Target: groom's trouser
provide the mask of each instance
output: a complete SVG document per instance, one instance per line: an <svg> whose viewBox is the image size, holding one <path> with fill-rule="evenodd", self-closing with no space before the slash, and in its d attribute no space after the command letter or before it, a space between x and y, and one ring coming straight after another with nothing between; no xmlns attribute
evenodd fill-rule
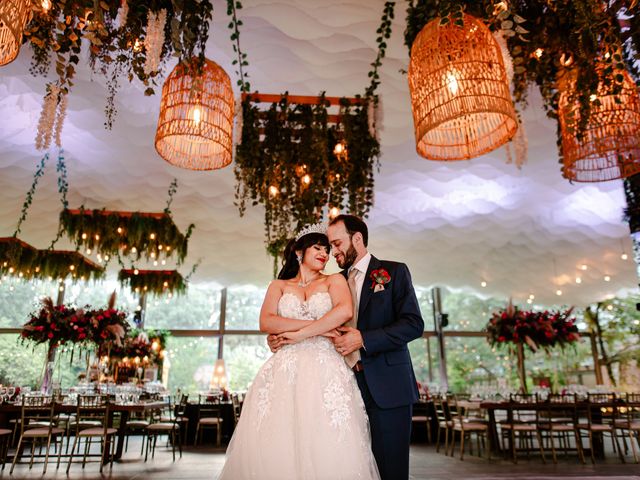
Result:
<svg viewBox="0 0 640 480"><path fill-rule="evenodd" d="M409 452L412 418L412 405L403 406L395 408L383 409L377 406L366 383L363 372L356 372L356 378L364 401L370 424L372 441L372 449L382 480L407 480L409 476Z"/></svg>

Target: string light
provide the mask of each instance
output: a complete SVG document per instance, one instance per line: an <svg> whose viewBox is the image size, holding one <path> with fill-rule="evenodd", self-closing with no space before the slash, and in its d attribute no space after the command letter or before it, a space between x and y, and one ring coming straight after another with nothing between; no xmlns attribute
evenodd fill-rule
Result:
<svg viewBox="0 0 640 480"><path fill-rule="evenodd" d="M302 178L302 182L306 185L309 185L311 182L311 178L309 174L305 174Z"/></svg>
<svg viewBox="0 0 640 480"><path fill-rule="evenodd" d="M582 264L580 267L581 270L586 271L588 268L589 267L585 264Z"/></svg>
<svg viewBox="0 0 640 480"><path fill-rule="evenodd" d="M557 291L556 289L556 294L557 296L561 296L563 294L562 290L558 289Z"/></svg>
<svg viewBox="0 0 640 480"><path fill-rule="evenodd" d="M482 281L481 283L481 287L485 288L487 286L487 282L486 281Z"/></svg>
<svg viewBox="0 0 640 480"><path fill-rule="evenodd" d="M605 275L604 277L604 281L607 282L608 282L612 279L611 278L609 275Z"/></svg>
<svg viewBox="0 0 640 480"><path fill-rule="evenodd" d="M82 233L81 237L83 240L87 239L87 235L86 233Z"/></svg>
<svg viewBox="0 0 640 480"><path fill-rule="evenodd" d="M276 197L274 196L278 195L279 191L277 187L273 185L272 184L269 188L269 194L271 198Z"/></svg>
<svg viewBox="0 0 640 480"><path fill-rule="evenodd" d="M577 284L581 284L582 282L582 281L581 277L577 276L579 277L576 277L575 282Z"/></svg>

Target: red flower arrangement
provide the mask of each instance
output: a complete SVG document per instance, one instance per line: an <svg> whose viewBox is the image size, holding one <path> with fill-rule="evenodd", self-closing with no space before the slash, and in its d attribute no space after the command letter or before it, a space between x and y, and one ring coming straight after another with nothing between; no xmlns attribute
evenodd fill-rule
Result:
<svg viewBox="0 0 640 480"><path fill-rule="evenodd" d="M20 336L23 341L31 341L37 344L48 342L51 346L55 347L70 343L97 347L99 351L108 350L113 345L121 345L124 338L130 327L126 319L127 313L114 309L115 299L115 294L110 298L108 309L91 310L88 306L81 308L75 308L64 305L55 306L51 298L43 299L41 308L36 314L32 314L29 320L24 325Z"/></svg>
<svg viewBox="0 0 640 480"><path fill-rule="evenodd" d="M150 330L146 331L140 330L132 330L121 345L113 348L110 353L111 359L118 359L126 363L133 361L137 358L139 362L150 364L161 364L165 353L166 344L166 340L169 334L166 330Z"/></svg>
<svg viewBox="0 0 640 480"><path fill-rule="evenodd" d="M559 345L563 348L568 344L578 341L580 337L575 322L575 318L571 317L573 306L567 310L554 312L546 310L541 312L519 310L510 301L505 310L494 312L485 329L488 334L488 341L493 346L508 343L526 343L534 353L539 348L547 349Z"/></svg>

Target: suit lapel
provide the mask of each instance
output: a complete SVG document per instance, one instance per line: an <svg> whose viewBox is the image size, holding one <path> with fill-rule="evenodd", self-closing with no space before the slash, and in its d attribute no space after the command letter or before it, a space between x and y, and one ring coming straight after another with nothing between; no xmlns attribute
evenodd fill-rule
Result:
<svg viewBox="0 0 640 480"><path fill-rule="evenodd" d="M376 257L372 256L363 282L360 298L358 313L358 323L361 320L370 299L373 293L373 289L371 287L371 283L370 279L372 271L377 269L380 267L381 263Z"/></svg>

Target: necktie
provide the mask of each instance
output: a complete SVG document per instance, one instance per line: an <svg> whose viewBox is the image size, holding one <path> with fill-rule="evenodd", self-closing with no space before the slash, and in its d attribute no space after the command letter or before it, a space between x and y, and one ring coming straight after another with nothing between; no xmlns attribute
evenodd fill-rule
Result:
<svg viewBox="0 0 640 480"><path fill-rule="evenodd" d="M357 328L358 307L358 303L356 281L356 276L358 272L357 268L352 268L349 273L348 278L348 284L351 295L353 307L353 318L344 325L354 328ZM357 350L344 357L347 364L351 369L360 359L360 352Z"/></svg>

